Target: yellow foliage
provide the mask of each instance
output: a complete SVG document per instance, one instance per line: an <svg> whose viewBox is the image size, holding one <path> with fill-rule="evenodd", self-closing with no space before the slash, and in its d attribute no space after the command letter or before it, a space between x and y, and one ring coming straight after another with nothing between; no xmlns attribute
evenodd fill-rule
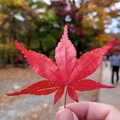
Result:
<svg viewBox="0 0 120 120"><path fill-rule="evenodd" d="M114 38L109 34L104 33L102 34L98 35L100 36L95 37L95 41L94 42L98 47L102 47L103 46L112 40Z"/></svg>
<svg viewBox="0 0 120 120"><path fill-rule="evenodd" d="M2 20L7 17L7 15L0 13L0 20Z"/></svg>
<svg viewBox="0 0 120 120"><path fill-rule="evenodd" d="M13 43L5 44L0 43L0 51L4 51L2 50L12 52L17 50L14 44Z"/></svg>
<svg viewBox="0 0 120 120"><path fill-rule="evenodd" d="M82 29L84 33L84 34L89 35L95 34L94 33L94 28L92 27L87 26L89 27L83 27Z"/></svg>
<svg viewBox="0 0 120 120"><path fill-rule="evenodd" d="M5 8L10 6L11 5L17 6L21 6L26 2L23 0L0 0L0 4L4 7L5 7Z"/></svg>
<svg viewBox="0 0 120 120"><path fill-rule="evenodd" d="M87 9L87 4L83 2L80 4L80 7L78 13L78 14L86 12L89 12L89 9Z"/></svg>
<svg viewBox="0 0 120 120"><path fill-rule="evenodd" d="M87 26L88 27L92 27L102 29L104 28L104 21L107 20L107 16L108 16L106 12L104 12L104 7L100 6L96 6L92 0L88 2L90 3L88 4L83 2L82 4L81 2L81 5L79 9L78 14L80 14L85 13L83 18L82 23L84 27Z"/></svg>

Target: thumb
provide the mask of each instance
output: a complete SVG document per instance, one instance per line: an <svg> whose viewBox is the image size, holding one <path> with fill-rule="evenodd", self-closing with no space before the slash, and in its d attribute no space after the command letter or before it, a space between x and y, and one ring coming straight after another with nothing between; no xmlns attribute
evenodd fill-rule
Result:
<svg viewBox="0 0 120 120"><path fill-rule="evenodd" d="M62 109L58 111L56 115L56 119L54 120L79 120L76 114L70 110L68 109Z"/></svg>

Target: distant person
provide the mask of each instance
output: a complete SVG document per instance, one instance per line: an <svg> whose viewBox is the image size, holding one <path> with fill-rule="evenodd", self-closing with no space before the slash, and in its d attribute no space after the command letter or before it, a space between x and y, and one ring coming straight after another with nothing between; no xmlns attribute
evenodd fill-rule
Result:
<svg viewBox="0 0 120 120"><path fill-rule="evenodd" d="M77 57L79 59L83 54L82 50L81 52L80 50Z"/></svg>
<svg viewBox="0 0 120 120"><path fill-rule="evenodd" d="M106 68L108 66L107 61L107 57L108 56L104 55L104 60L103 58Z"/></svg>
<svg viewBox="0 0 120 120"><path fill-rule="evenodd" d="M104 60L103 58L106 68L108 65L107 61L109 61L109 56L110 55L106 54L104 56Z"/></svg>
<svg viewBox="0 0 120 120"><path fill-rule="evenodd" d="M24 55L20 54L16 56L15 61L15 65L21 64L23 68L25 67L26 59L22 56Z"/></svg>
<svg viewBox="0 0 120 120"><path fill-rule="evenodd" d="M111 82L113 85L114 83L114 74L116 74L116 83L118 83L119 79L119 72L120 62L120 58L119 51L117 49L114 54L115 55L113 55L109 58L111 62L112 71Z"/></svg>

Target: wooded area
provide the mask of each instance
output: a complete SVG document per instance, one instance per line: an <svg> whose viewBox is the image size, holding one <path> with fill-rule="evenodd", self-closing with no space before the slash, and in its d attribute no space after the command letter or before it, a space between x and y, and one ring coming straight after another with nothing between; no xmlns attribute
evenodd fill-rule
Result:
<svg viewBox="0 0 120 120"><path fill-rule="evenodd" d="M112 23L112 19L114 18L119 21L120 19L119 14L120 16L120 4L119 0L99 0L101 1L95 0L49 0L50 4L46 3L45 0L0 0L0 59L3 59L7 63L13 63L15 55L17 55L18 51L15 46L13 42L17 39L21 43L28 48L44 54L52 58L53 58L54 54L54 49L59 41L65 25L68 24L69 32L69 37L72 42L75 46L77 51L81 51L85 52L94 48L102 46L112 40L113 36L112 34L105 33L106 26ZM116 6L119 4L119 7Z"/></svg>

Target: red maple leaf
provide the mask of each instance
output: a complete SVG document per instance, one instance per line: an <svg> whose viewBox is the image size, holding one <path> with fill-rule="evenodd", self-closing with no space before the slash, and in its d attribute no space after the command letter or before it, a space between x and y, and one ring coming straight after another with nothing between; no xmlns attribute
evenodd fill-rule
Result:
<svg viewBox="0 0 120 120"><path fill-rule="evenodd" d="M67 26L65 26L63 35L55 50L55 62L46 56L42 54L37 53L31 50L28 50L24 47L18 42L16 41L14 42L17 47L24 55L30 67L31 68L37 73L41 76L45 78L45 80L40 81L31 85L24 89L18 92L10 93L6 95L10 96L14 96L24 94L44 95L47 95L52 93L56 91L54 100L54 104L60 99L64 92L65 89L64 107L66 104L66 99L67 93L70 97L70 98L78 102L78 97L76 91L82 91L93 90L101 88L114 88L114 86L109 86L101 84L89 79L85 79L85 78L93 73L98 67L101 63L104 55L108 50L110 48L116 43L116 39L101 48L98 48L84 54L77 60L76 57L76 51L73 45L69 39L68 40L67 31Z"/></svg>

